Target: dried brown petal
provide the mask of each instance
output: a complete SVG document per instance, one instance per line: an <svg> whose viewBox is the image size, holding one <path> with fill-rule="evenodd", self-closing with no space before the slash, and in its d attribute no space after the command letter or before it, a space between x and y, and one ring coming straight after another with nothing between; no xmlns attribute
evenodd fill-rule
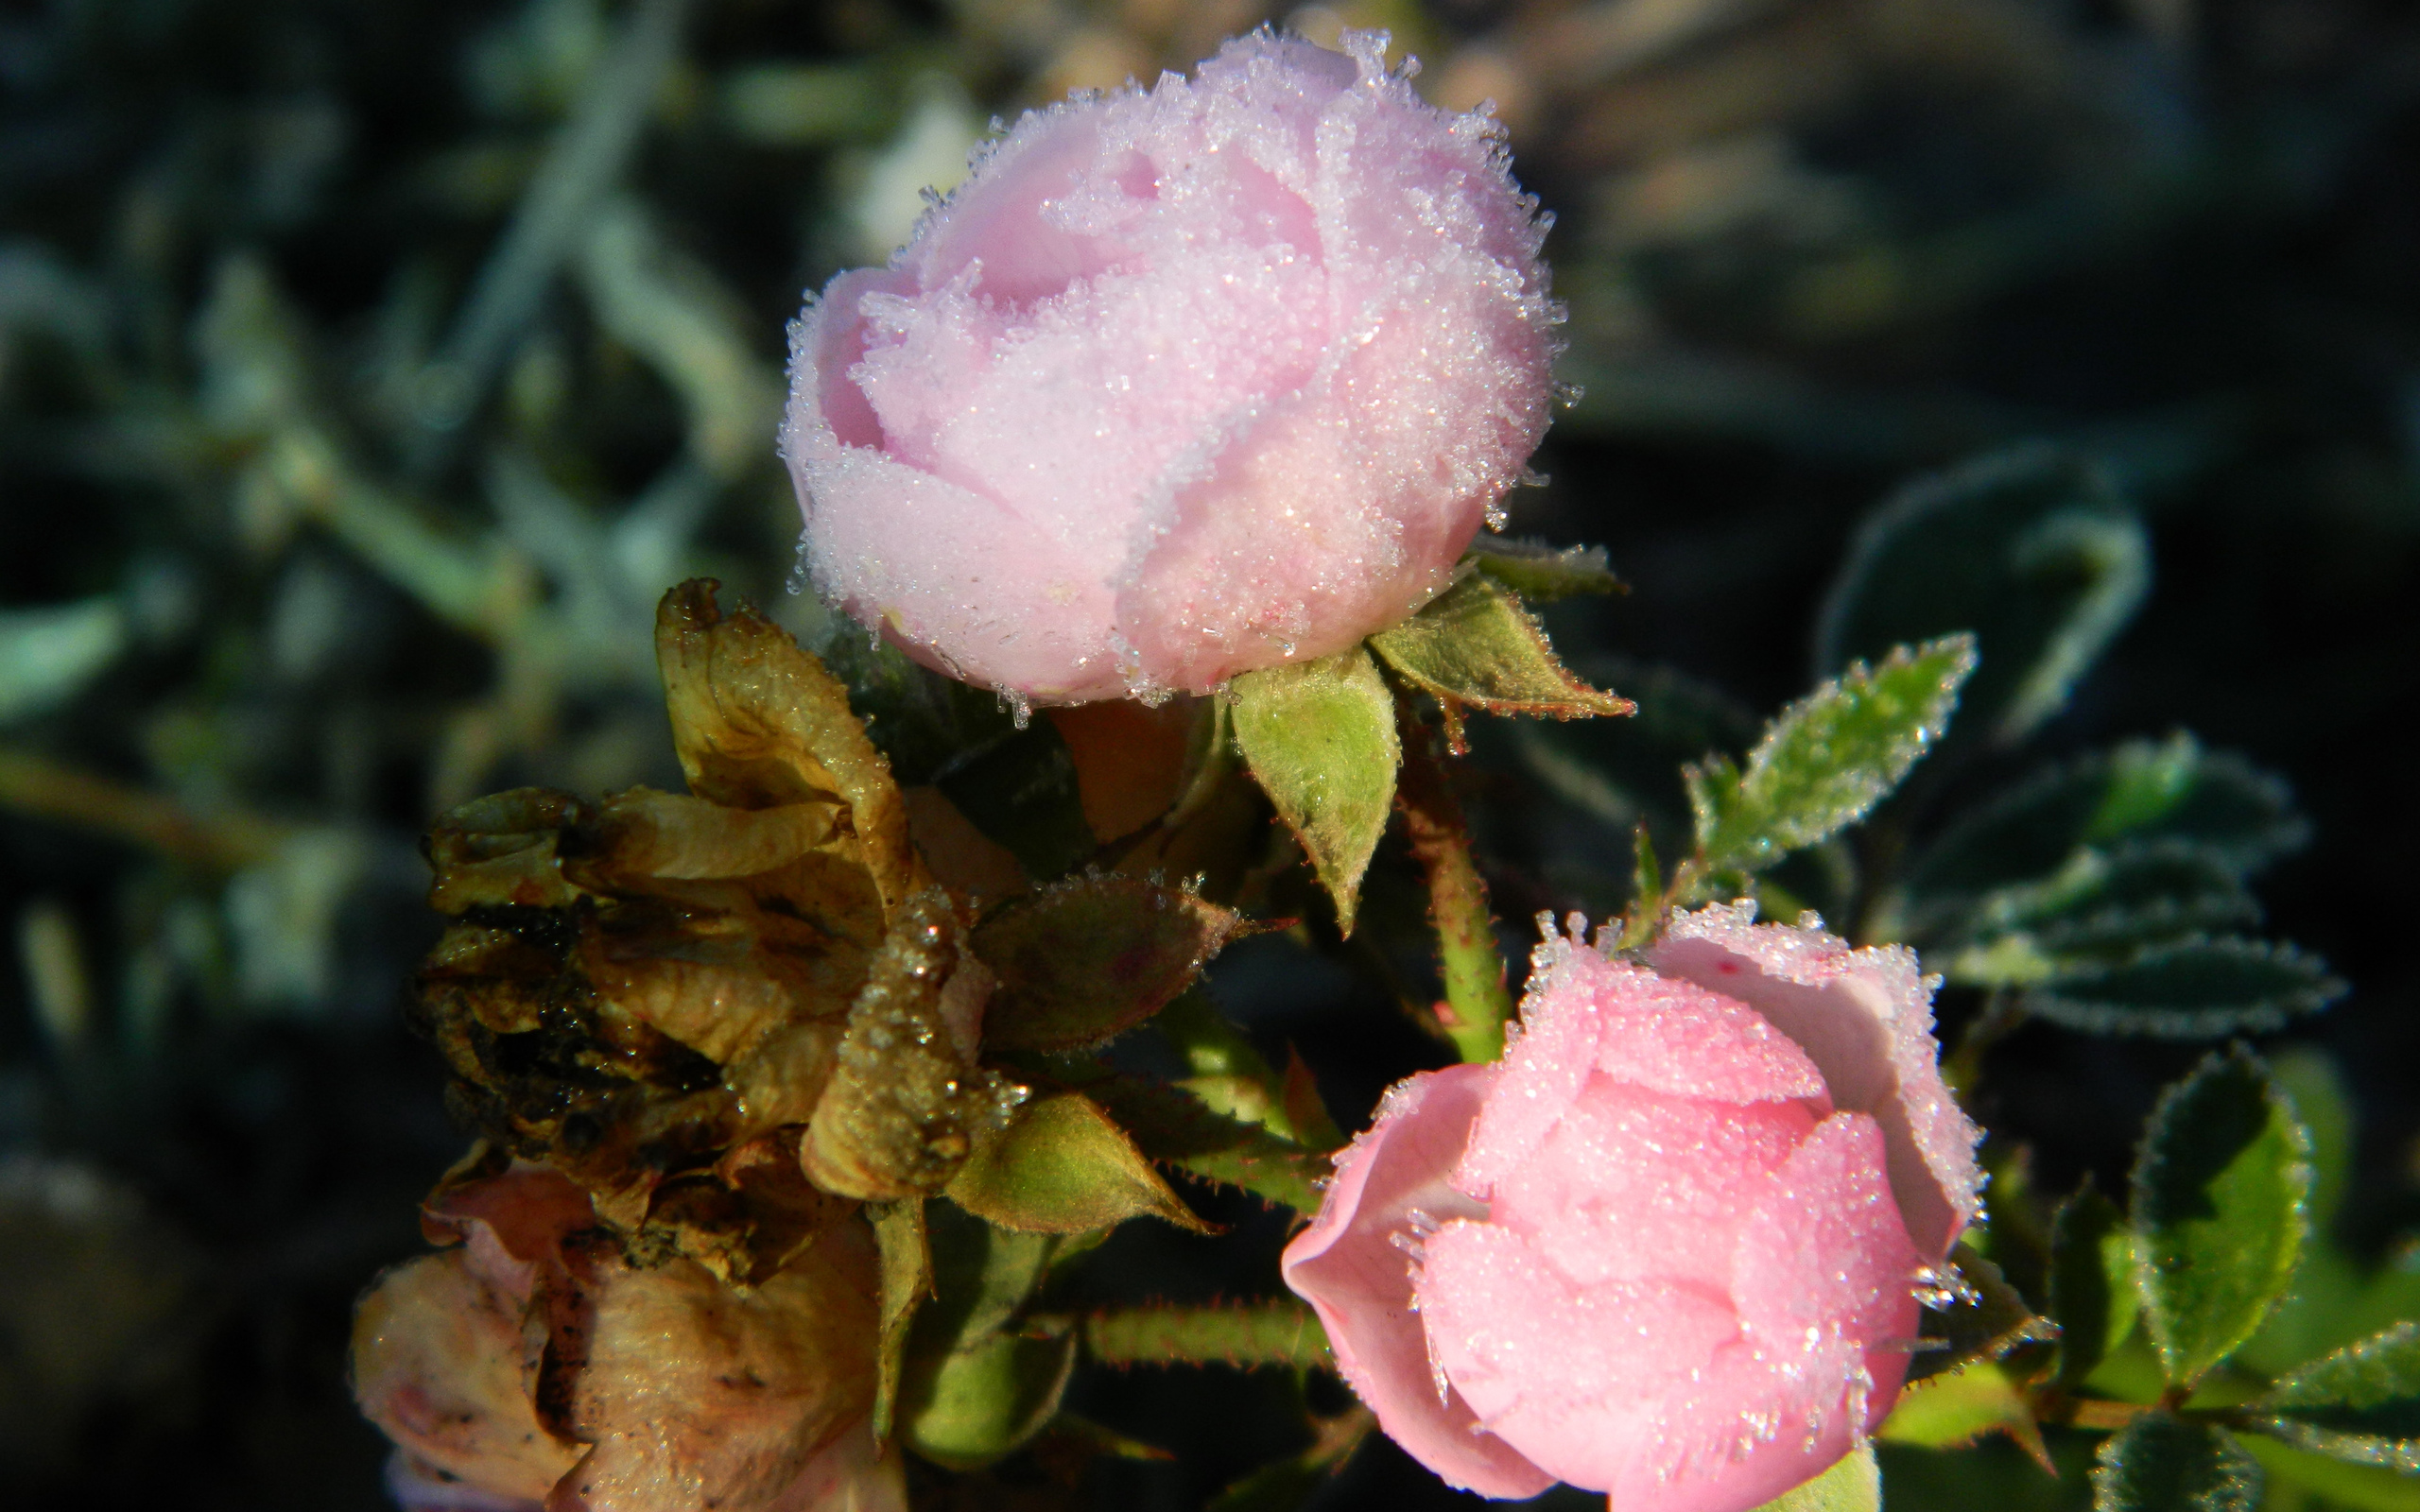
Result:
<svg viewBox="0 0 2420 1512"><path fill-rule="evenodd" d="M699 798L732 808L753 809L837 799L843 803L887 908L895 909L927 881L909 839L906 811L887 762L850 709L845 688L780 627L747 607L725 618L715 602L717 582L697 578L667 592L658 610L657 651L677 747L689 786Z"/></svg>
<svg viewBox="0 0 2420 1512"><path fill-rule="evenodd" d="M682 1259L649 1271L604 1261L587 1284L586 1355L571 1389L568 1415L574 1432L596 1446L555 1492L554 1512L661 1512L707 1506L721 1512L762 1512L835 1504L837 1487L824 1484L825 1500L804 1495L816 1482L879 1480L885 1469L873 1460L869 1421L874 1383L875 1282L873 1237L855 1220L828 1229L793 1263L750 1293L721 1283L704 1266Z"/></svg>
<svg viewBox="0 0 2420 1512"><path fill-rule="evenodd" d="M804 1152L806 1173L820 1187L867 1200L890 1200L939 1191L964 1160L977 1133L999 1126L1022 1091L972 1063L975 1014L992 988L988 972L967 954L945 893L934 886L909 900L875 960L870 978L853 1005L836 1072L810 1123Z"/></svg>

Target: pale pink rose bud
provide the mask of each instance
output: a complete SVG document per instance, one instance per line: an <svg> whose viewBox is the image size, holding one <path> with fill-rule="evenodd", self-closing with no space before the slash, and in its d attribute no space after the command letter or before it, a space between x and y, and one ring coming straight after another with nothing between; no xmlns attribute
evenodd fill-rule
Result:
<svg viewBox="0 0 2420 1512"><path fill-rule="evenodd" d="M1338 652L1437 593L1489 509L1518 475L1547 423L1551 324L1536 205L1511 181L1501 129L1489 118L1432 110L1383 64L1384 35L1346 33L1342 55L1267 31L1231 41L1198 71L1027 114L885 267L839 274L795 325L784 448L805 515L804 558L818 591L931 665L1018 697L1049 704L1210 689L1237 672Z"/></svg>
<svg viewBox="0 0 2420 1512"><path fill-rule="evenodd" d="M1321 1314L1341 1371L1396 1441L1450 1483L1494 1497L1528 1497L1558 1480L1607 1493L1616 1512L1745 1512L1824 1470L1890 1412L1919 1329L1918 1289L1979 1210L1975 1129L1940 1080L1927 981L1904 947L1855 950L1822 930L1754 924L1751 910L1717 906L1679 917L1641 967L1558 938L1539 948L1519 1032L1500 1063L1419 1074L1391 1091L1374 1125L1344 1153L1320 1215L1286 1250L1286 1280Z"/></svg>

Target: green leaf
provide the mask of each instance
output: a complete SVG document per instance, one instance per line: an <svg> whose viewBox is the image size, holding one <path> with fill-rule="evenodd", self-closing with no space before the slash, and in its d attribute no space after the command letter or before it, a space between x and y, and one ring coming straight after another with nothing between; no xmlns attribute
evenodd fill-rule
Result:
<svg viewBox="0 0 2420 1512"><path fill-rule="evenodd" d="M2185 1422L2163 1412L2142 1414L2100 1447L2094 1472L2095 1512L2252 1512L2259 1504L2263 1479L2260 1465L2224 1430Z"/></svg>
<svg viewBox="0 0 2420 1512"><path fill-rule="evenodd" d="M1219 1363L1244 1367L1273 1366L1303 1367L1329 1366L1332 1358L1322 1324L1308 1308L1289 1297L1260 1302L1194 1306L1158 1304L1099 1312L1085 1319L1083 1331L1088 1352L1100 1363L1115 1366Z"/></svg>
<svg viewBox="0 0 2420 1512"><path fill-rule="evenodd" d="M1107 1228L1132 1216L1157 1216L1201 1234L1216 1230L1190 1211L1102 1108L1079 1092L1062 1091L1037 1096L1019 1108L1003 1130L979 1142L945 1191L956 1204L999 1227L1028 1232L1073 1233Z"/></svg>
<svg viewBox="0 0 2420 1512"><path fill-rule="evenodd" d="M2134 1176L2133 1224L2138 1237L2136 1275L2149 1328L2169 1382L2185 1387L2198 1382L2253 1334L2290 1284L2306 1233L2304 1208L2311 1177L2308 1138L2256 1057L2238 1047L2210 1056L2194 1074L2166 1091L2154 1110Z"/></svg>
<svg viewBox="0 0 2420 1512"><path fill-rule="evenodd" d="M2191 935L2256 923L2260 912L2234 868L2213 850L2180 842L2155 842L2106 850L2080 847L2060 869L2043 880L2001 887L1984 895L1959 927L1969 940L1987 940L2021 933L2033 952L2051 956L2125 952Z"/></svg>
<svg viewBox="0 0 2420 1512"><path fill-rule="evenodd" d="M2083 964L2054 968L2026 992L2022 1006L2038 1016L2084 1032L2186 1039L2276 1029L2292 1018L2320 1010L2346 989L2317 959L2285 944L2228 937L2187 940L2148 948L2117 964Z"/></svg>
<svg viewBox="0 0 2420 1512"><path fill-rule="evenodd" d="M2352 1463L2384 1466L2407 1473L2420 1473L2420 1323L2406 1322L2290 1371L2247 1411L2265 1417L2262 1428L2299 1448Z"/></svg>
<svg viewBox="0 0 2420 1512"><path fill-rule="evenodd" d="M1861 1444L1822 1474L1764 1504L1757 1512L1880 1512L1882 1504L1880 1471L1871 1444Z"/></svg>
<svg viewBox="0 0 2420 1512"><path fill-rule="evenodd" d="M1541 627L1511 591L1482 572L1468 575L1410 617L1369 638L1369 647L1405 680L1436 697L1445 712L1449 742L1460 749L1461 711L1467 707L1499 714L1525 714L1567 719L1631 713L1634 705L1576 678L1555 656Z"/></svg>
<svg viewBox="0 0 2420 1512"><path fill-rule="evenodd" d="M2324 1232L2342 1203L2350 1176L2354 1150L2354 1113L2350 1094L2333 1057L2324 1050L2307 1046L2289 1048L2271 1058L2272 1075L2311 1137L2313 1185L2306 1209L2314 1232Z"/></svg>
<svg viewBox="0 0 2420 1512"><path fill-rule="evenodd" d="M1114 874L1074 878L1011 900L990 912L971 934L970 949L1000 980L984 1016L983 1041L994 1049L1065 1050L1104 1042L1157 1012L1190 984L1203 964L1245 926L1239 916L1190 893L1136 878Z"/></svg>
<svg viewBox="0 0 2420 1512"><path fill-rule="evenodd" d="M1930 1346L1915 1358L1909 1379L1921 1380L1950 1371L1977 1359L1997 1360L2029 1344L2049 1343L2059 1336L2056 1324L2034 1314L2020 1294L2008 1283L1997 1265L1962 1242L1951 1250L1947 1272L1938 1278L1938 1304L1923 1317L1922 1337Z"/></svg>
<svg viewBox="0 0 2420 1512"><path fill-rule="evenodd" d="M45 711L74 696L111 664L132 640L127 614L115 595L99 595L66 604L32 609L0 610L0 726Z"/></svg>
<svg viewBox="0 0 2420 1512"><path fill-rule="evenodd" d="M890 1437L910 1328L919 1305L932 1292L932 1264L922 1197L866 1205L874 1230L879 1253L880 1323L877 1390L873 1409L873 1431L877 1441Z"/></svg>
<svg viewBox="0 0 2420 1512"><path fill-rule="evenodd" d="M918 1453L949 1469L975 1469L1002 1458L1032 1439L1055 1416L1077 1360L1079 1337L1063 1325L1053 1333L1000 1332L910 1369L899 1394L899 1415L904 1441Z"/></svg>
<svg viewBox="0 0 2420 1512"><path fill-rule="evenodd" d="M1983 662L1963 696L1974 731L1999 745L2014 744L2064 706L2071 690L2139 607L2150 581L2148 536L2127 503L2097 470L2078 457L2048 447L2031 447L1993 455L1914 483L1879 507L1862 524L1822 613L1816 639L1817 671L1958 630L1974 631Z"/></svg>
<svg viewBox="0 0 2420 1512"><path fill-rule="evenodd" d="M1893 788L1945 727L1975 661L1972 639L1961 634L1915 648L1898 647L1871 671L1860 663L1783 712L1750 756L1744 774L1720 756L1686 771L1702 854L1709 869L1760 869L1794 850L1820 842L1860 817Z"/></svg>
<svg viewBox="0 0 2420 1512"><path fill-rule="evenodd" d="M2352 1509L2356 1512L2420 1512L2420 1477L2375 1465L2349 1463L2295 1448L2256 1433L2242 1436L2240 1445L2261 1465L2269 1477L2322 1497L2327 1508Z"/></svg>
<svg viewBox="0 0 2420 1512"><path fill-rule="evenodd" d="M1024 729L1012 729L952 759L932 781L980 832L1011 852L1032 877L1045 880L1062 875L1092 854L1097 842L1084 817L1075 765L1064 742L1049 719L1032 719Z"/></svg>
<svg viewBox="0 0 2420 1512"><path fill-rule="evenodd" d="M1952 1372L1928 1377L1907 1389L1875 1435L1881 1441L1935 1449L1964 1448L1992 1434L2003 1434L2018 1444L2049 1474L2056 1475L2032 1411L2024 1394L1996 1362L1977 1359Z"/></svg>
<svg viewBox="0 0 2420 1512"><path fill-rule="evenodd" d="M1611 568L1604 546L1554 547L1539 542L1483 535L1466 552L1462 559L1530 602L1543 602L1581 594L1599 594L1621 592L1623 586Z"/></svg>
<svg viewBox="0 0 2420 1512"><path fill-rule="evenodd" d="M2038 882L2058 873L2080 847L2112 848L2121 841L2187 843L2216 855L2243 875L2302 844L2308 833L2283 783L2232 754L2206 752L2187 734L2162 742L2135 741L2045 769L1973 810L1949 828L1910 866L1905 884L1917 921L1945 902L1953 907L1999 886Z"/></svg>
<svg viewBox="0 0 2420 1512"><path fill-rule="evenodd" d="M1220 1114L1185 1091L1130 1076L1115 1075L1084 1082L1084 1089L1108 1108L1151 1159L1176 1167L1200 1179L1238 1188L1307 1215L1318 1211L1322 1185L1334 1172L1326 1157L1255 1124Z"/></svg>
<svg viewBox="0 0 2420 1512"><path fill-rule="evenodd" d="M2132 1331L2140 1311L2135 1237L2118 1207L2087 1184L2063 1204L2053 1219L2048 1291L2050 1312L2062 1330L2055 1381L2065 1389L2079 1386Z"/></svg>
<svg viewBox="0 0 2420 1512"><path fill-rule="evenodd" d="M1340 930L1349 936L1357 907L1359 883L1389 820L1401 754L1392 696L1370 654L1358 646L1322 661L1250 672L1232 680L1234 736L1253 774L1304 847L1322 884L1335 902Z"/></svg>

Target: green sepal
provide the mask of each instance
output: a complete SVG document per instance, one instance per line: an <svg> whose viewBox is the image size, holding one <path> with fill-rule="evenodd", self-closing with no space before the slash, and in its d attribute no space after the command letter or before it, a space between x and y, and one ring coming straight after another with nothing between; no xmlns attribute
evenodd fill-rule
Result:
<svg viewBox="0 0 2420 1512"><path fill-rule="evenodd" d="M1448 744L1461 750L1462 710L1568 719L1629 714L1635 707L1628 700L1596 689L1568 670L1553 652L1542 627L1512 591L1485 573L1472 573L1409 617L1369 638L1369 645L1400 678L1436 698L1444 712Z"/></svg>
<svg viewBox="0 0 2420 1512"><path fill-rule="evenodd" d="M1056 1414L1077 1360L1079 1337L1062 1319L1054 1330L997 1332L908 1371L899 1398L900 1436L912 1451L948 1469L968 1470L986 1466L1019 1449L1040 1433Z"/></svg>
<svg viewBox="0 0 2420 1512"><path fill-rule="evenodd" d="M1274 667L1237 676L1231 684L1234 737L1253 776L1306 851L1318 878L1335 903L1340 931L1349 936L1357 913L1360 881L1390 818L1401 755L1392 696L1369 651L1357 646L1318 662Z"/></svg>
<svg viewBox="0 0 2420 1512"><path fill-rule="evenodd" d="M1218 1231L1188 1209L1114 1120L1088 1097L1070 1090L1039 1093L1018 1108L1003 1129L978 1142L944 1193L960 1207L1000 1227L1025 1232L1073 1233L1109 1228L1131 1217L1156 1216L1201 1234Z"/></svg>
<svg viewBox="0 0 2420 1512"><path fill-rule="evenodd" d="M2259 1504L2263 1482L2260 1465L2223 1429L2184 1421L2162 1411L2143 1414L2100 1447L2092 1478L2095 1512L2252 1512Z"/></svg>
<svg viewBox="0 0 2420 1512"><path fill-rule="evenodd" d="M2138 1239L2136 1277L2149 1330L2169 1382L2183 1388L2191 1386L2253 1335L2290 1285L2306 1235L2305 1205L2311 1178L2308 1138L2259 1060L2239 1046L2209 1057L2188 1078L2168 1090L2154 1109L2134 1176L2132 1222Z"/></svg>
<svg viewBox="0 0 2420 1512"><path fill-rule="evenodd" d="M1750 756L1745 771L1719 756L1685 770L1703 865L1707 872L1760 869L1792 850L1819 843L1862 816L1893 789L1946 727L1962 685L1976 664L1972 638L1960 634L1914 648L1899 647L1871 670L1859 663L1783 712Z"/></svg>
<svg viewBox="0 0 2420 1512"><path fill-rule="evenodd" d="M890 1437L909 1332L919 1305L933 1292L932 1260L922 1197L887 1203L869 1203L866 1209L875 1232L879 1258L879 1324L877 1385L873 1412L873 1429L878 1442Z"/></svg>
<svg viewBox="0 0 2420 1512"><path fill-rule="evenodd" d="M1188 892L1128 876L1110 874L1073 878L1010 901L988 913L970 936L970 949L998 977L998 987L984 1011L983 1037L988 1049L1063 1051L1104 1042L1155 1014L1189 985L1204 963L1247 925L1238 915Z"/></svg>
<svg viewBox="0 0 2420 1512"><path fill-rule="evenodd" d="M1994 455L1916 482L1876 509L1860 528L1821 614L1816 639L1817 672L1952 631L1973 630L1984 662L1964 694L1974 734L2013 746L2064 706L2071 690L2140 605L2151 577L2149 537L2128 504L2092 465L2069 454L2037 445Z"/></svg>
<svg viewBox="0 0 2420 1512"><path fill-rule="evenodd" d="M1151 1159L1177 1168L1197 1178L1239 1189L1307 1215L1317 1211L1321 1203L1320 1184L1334 1173L1329 1159L1263 1126L1216 1112L1185 1091L1122 1074L1084 1081L1084 1089L1107 1107Z"/></svg>
<svg viewBox="0 0 2420 1512"><path fill-rule="evenodd" d="M1318 1318L1308 1308L1289 1297L1258 1302L1197 1306L1162 1304L1101 1311L1084 1319L1083 1333L1088 1353L1098 1362L1115 1366L1219 1363L1243 1367L1272 1366L1303 1367L1329 1366L1331 1359L1327 1339Z"/></svg>
<svg viewBox="0 0 2420 1512"><path fill-rule="evenodd" d="M1010 1326L1043 1284L1062 1253L1076 1244L1056 1234L1020 1232L993 1225L948 1201L927 1205L925 1213L933 1267L933 1296L916 1316L911 1350L937 1354L966 1347Z"/></svg>
<svg viewBox="0 0 2420 1512"><path fill-rule="evenodd" d="M1875 1436L1880 1441L1933 1449L1963 1448L1994 1433L2006 1435L2050 1474L2057 1475L2026 1395L1996 1361L1974 1360L1953 1371L1931 1376L1907 1388Z"/></svg>
<svg viewBox="0 0 2420 1512"><path fill-rule="evenodd" d="M1974 1360L1998 1360L2028 1345L2052 1343L2058 1336L2057 1325L2036 1314L1993 1262L1962 1242L1953 1247L1940 1290L1945 1305L1925 1314L1921 1332L1925 1348L1916 1355L1908 1376L1911 1382L1952 1371Z"/></svg>
<svg viewBox="0 0 2420 1512"><path fill-rule="evenodd" d="M1624 586L1610 566L1607 551L1603 546L1554 547L1539 542L1486 536L1478 539L1465 553L1462 561L1499 582L1527 601L1543 602L1582 594L1602 594L1622 592Z"/></svg>
<svg viewBox="0 0 2420 1512"><path fill-rule="evenodd" d="M2061 1331L2054 1382L2069 1390L2079 1386L2131 1332L2142 1307L2136 1285L2136 1242L2121 1210L2087 1183L2060 1206L2052 1223L2048 1284L2049 1309Z"/></svg>
<svg viewBox="0 0 2420 1512"><path fill-rule="evenodd" d="M2292 1018L2318 1011L2347 990L2320 960L2288 944L2234 937L2186 940L2151 947L2115 964L2083 964L2059 966L2025 991L2026 1011L2083 1032L2189 1039L2277 1029Z"/></svg>
<svg viewBox="0 0 2420 1512"><path fill-rule="evenodd" d="M2298 1448L2351 1463L2382 1466L2409 1474L2420 1474L2420 1322L2407 1321L2292 1370L2246 1410L2260 1418L2259 1426Z"/></svg>
<svg viewBox="0 0 2420 1512"><path fill-rule="evenodd" d="M1291 1512L1306 1504L1343 1467L1377 1425L1374 1415L1357 1404L1338 1417L1312 1419L1313 1443L1299 1453L1266 1465L1222 1490L1206 1504L1203 1512Z"/></svg>
<svg viewBox="0 0 2420 1512"><path fill-rule="evenodd" d="M1870 1443L1862 1443L1824 1472L1766 1503L1754 1512L1880 1512L1882 1502L1879 1466Z"/></svg>

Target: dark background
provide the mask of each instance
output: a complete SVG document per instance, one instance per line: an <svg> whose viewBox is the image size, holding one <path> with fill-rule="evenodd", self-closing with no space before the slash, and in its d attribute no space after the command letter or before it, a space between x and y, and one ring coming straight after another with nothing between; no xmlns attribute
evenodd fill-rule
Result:
<svg viewBox="0 0 2420 1512"><path fill-rule="evenodd" d="M401 983L434 932L413 839L432 812L478 791L535 781L592 791L671 776L644 644L654 593L699 569L783 610L797 517L769 443L786 319L834 269L875 257L990 113L1190 61L1265 14L1248 5L699 1L651 71L614 73L635 13L576 0L504 5L397 0L56 2L0 6L0 909L13 944L0 985L0 1488L87 1507L375 1507L382 1450L342 1384L350 1302L382 1265L417 1250L413 1203L462 1143L441 1111L438 1060L400 1026ZM2149 602L2031 757L2185 728L2289 777L2317 837L2263 880L2270 932L2324 954L2354 992L2288 1038L2326 1047L2358 1098L2360 1162L2342 1239L2375 1261L2413 1219L2416 1042L2409 904L2420 548L2420 29L2407 7L2326 0L1700 0L1693 6L1471 3L1294 11L1302 29L1390 26L1443 104L1496 97L1524 179L1551 207L1575 400L1512 504L1514 533L1608 544L1630 594L1556 618L1564 651L1681 668L1764 713L1806 689L1812 612L1862 512L1925 471L2023 439L2053 438L2100 458L2145 512L2156 550ZM2088 1169L2118 1189L2149 1103L2200 1051L2031 1026L1994 1053L1978 1110L2059 1192ZM1352 971L1268 939L1219 966L1213 991L1271 1048L1299 1044L1348 1129L1393 1076L1443 1058ZM1098 1505L1185 1506L1298 1439L1272 1387L1222 1370L1085 1379L1072 1402L1185 1457L1096 1473ZM1094 1264L1104 1297L1265 1292L1279 1222L1230 1198L1194 1194L1239 1230L1213 1246L1163 1230L1123 1232ZM1449 1500L1422 1471L1374 1445L1320 1504L1397 1506ZM1508 820L1494 879L1507 917L1557 893ZM619 110L632 135L583 189L551 146ZM1535 803L1518 768L1481 750L1480 819ZM534 584L516 610L447 596L465 578ZM516 215L543 249L521 285L497 274Z"/></svg>

